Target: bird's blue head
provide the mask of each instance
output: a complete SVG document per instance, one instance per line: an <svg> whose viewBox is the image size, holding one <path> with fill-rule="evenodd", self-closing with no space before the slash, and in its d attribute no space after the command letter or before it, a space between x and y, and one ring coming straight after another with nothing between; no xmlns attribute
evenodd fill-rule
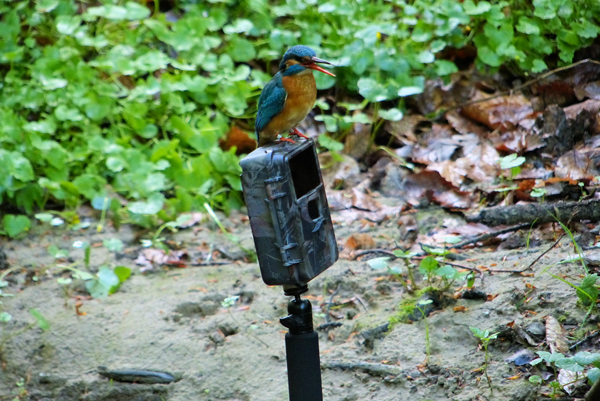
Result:
<svg viewBox="0 0 600 401"><path fill-rule="evenodd" d="M282 71L284 76L294 75L304 71L307 69L311 69L319 71L331 76L335 76L335 75L317 65L316 63L323 63L332 65L332 63L318 58L315 51L310 47L302 45L297 45L290 48L284 55L278 70Z"/></svg>

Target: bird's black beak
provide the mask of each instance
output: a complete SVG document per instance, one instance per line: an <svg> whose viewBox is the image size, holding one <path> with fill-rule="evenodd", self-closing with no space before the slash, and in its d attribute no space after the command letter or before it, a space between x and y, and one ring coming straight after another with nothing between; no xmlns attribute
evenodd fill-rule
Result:
<svg viewBox="0 0 600 401"><path fill-rule="evenodd" d="M313 61L309 64L305 65L306 68L312 69L324 73L333 77L335 77L335 75L329 71L323 68L316 64L317 63L328 64L334 66L331 62L321 59L317 57L312 57L311 61Z"/></svg>

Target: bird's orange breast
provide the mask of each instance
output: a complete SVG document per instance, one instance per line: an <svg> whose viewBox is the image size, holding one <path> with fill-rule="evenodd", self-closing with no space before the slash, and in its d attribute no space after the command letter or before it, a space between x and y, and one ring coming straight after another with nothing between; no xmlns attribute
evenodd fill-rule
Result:
<svg viewBox="0 0 600 401"><path fill-rule="evenodd" d="M273 138L280 134L284 134L297 126L308 114L313 107L316 100L316 83L312 71L309 70L292 76L286 76L282 77L282 84L287 93L287 97L282 111L272 119L261 133L261 137L265 137Z"/></svg>

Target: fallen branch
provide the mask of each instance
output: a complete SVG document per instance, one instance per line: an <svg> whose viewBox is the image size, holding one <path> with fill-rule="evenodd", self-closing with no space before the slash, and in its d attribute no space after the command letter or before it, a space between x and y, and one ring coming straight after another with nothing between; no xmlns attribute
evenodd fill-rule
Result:
<svg viewBox="0 0 600 401"><path fill-rule="evenodd" d="M468 222L476 222L485 224L490 226L507 225L511 225L523 223L534 223L539 224L560 221L564 223L571 221L589 220L593 222L600 221L600 199L592 199L579 202L563 202L538 204L540 203L521 204L510 206L500 206L484 209L477 213L465 216Z"/></svg>
<svg viewBox="0 0 600 401"><path fill-rule="evenodd" d="M331 369L354 370L359 370L374 376L387 376L392 375L396 376L401 374L402 372L400 368L396 366L377 363L359 362L350 362L333 361L329 362L321 362L321 369Z"/></svg>

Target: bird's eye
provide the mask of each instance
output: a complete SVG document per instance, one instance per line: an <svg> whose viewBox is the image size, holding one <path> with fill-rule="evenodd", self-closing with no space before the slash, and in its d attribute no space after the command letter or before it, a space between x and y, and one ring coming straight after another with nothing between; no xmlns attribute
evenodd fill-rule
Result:
<svg viewBox="0 0 600 401"><path fill-rule="evenodd" d="M307 64L311 62L311 58L308 56L304 56L301 61L303 64Z"/></svg>

